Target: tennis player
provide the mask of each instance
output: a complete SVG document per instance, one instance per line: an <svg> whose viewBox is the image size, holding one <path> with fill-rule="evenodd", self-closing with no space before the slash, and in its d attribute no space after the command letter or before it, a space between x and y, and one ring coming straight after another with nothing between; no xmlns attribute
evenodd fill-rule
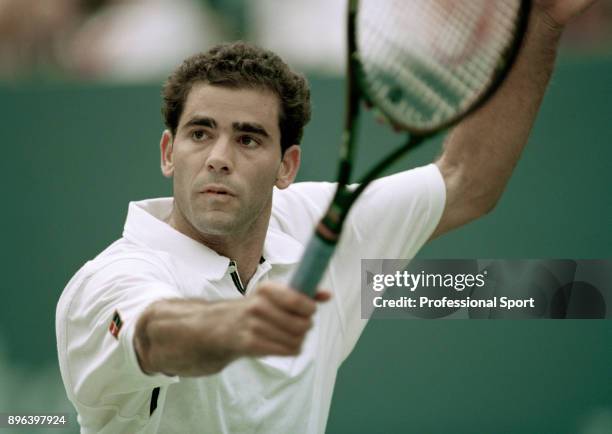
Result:
<svg viewBox="0 0 612 434"><path fill-rule="evenodd" d="M314 300L286 285L316 224L332 198L332 183L293 183L299 168L302 132L310 116L309 87L302 76L291 71L275 54L244 43L225 44L188 59L169 77L163 89L165 129L161 137L161 171L173 180L173 197L130 202L122 237L79 270L66 287L57 305L56 328L61 375L69 398L76 408L82 433L322 433L325 429L337 370L355 345L367 321L360 318L360 259L364 257L412 258L425 242L486 214L496 205L526 142L553 68L556 50L564 25L588 6L593 0L535 0L526 41L506 82L483 108L462 122L449 136L437 162L377 180L366 190L348 218L340 244Z"/></svg>

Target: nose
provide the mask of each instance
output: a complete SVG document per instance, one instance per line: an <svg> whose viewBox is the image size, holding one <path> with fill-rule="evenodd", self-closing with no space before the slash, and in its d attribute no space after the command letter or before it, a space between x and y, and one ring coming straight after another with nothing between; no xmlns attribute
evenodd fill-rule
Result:
<svg viewBox="0 0 612 434"><path fill-rule="evenodd" d="M233 170L231 141L222 137L219 137L212 146L206 160L206 166L208 171L220 174L230 174Z"/></svg>

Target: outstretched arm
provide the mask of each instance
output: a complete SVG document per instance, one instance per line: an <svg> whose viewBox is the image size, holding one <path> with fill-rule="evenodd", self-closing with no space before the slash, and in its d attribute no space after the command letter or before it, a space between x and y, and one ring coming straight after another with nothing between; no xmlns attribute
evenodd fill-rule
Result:
<svg viewBox="0 0 612 434"><path fill-rule="evenodd" d="M595 0L534 0L526 37L516 62L505 81L490 100L480 109L455 127L445 142L442 155L436 162L445 181L447 193L446 206L440 221L431 239L467 223L491 211L501 196L526 143L539 109L548 83L553 71L558 44L565 25L592 4Z"/></svg>
<svg viewBox="0 0 612 434"><path fill-rule="evenodd" d="M134 347L142 370L147 373L161 373L184 376L199 376L215 374L237 358L247 356L286 355L297 355L307 332L310 329L317 302L327 301L331 295L326 292L318 292L314 300L285 286L265 281L257 289L254 294L237 300L212 302L190 299L161 300L150 305L139 318L134 336Z"/></svg>

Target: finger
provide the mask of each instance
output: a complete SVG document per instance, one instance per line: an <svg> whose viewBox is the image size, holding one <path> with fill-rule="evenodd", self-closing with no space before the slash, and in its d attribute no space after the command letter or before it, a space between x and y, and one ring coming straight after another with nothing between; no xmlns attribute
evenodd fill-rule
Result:
<svg viewBox="0 0 612 434"><path fill-rule="evenodd" d="M275 355L293 355L298 354L301 348L302 339L288 336L283 336L278 330L274 330L274 326L266 325L262 322L258 323L252 322L248 331L244 330L242 341L243 341L241 352L244 355L256 356Z"/></svg>
<svg viewBox="0 0 612 434"><path fill-rule="evenodd" d="M269 341L262 341L245 353L246 356L258 357L274 355L283 356L293 356L299 354L299 348L298 350L287 348L287 347L277 343Z"/></svg>
<svg viewBox="0 0 612 434"><path fill-rule="evenodd" d="M274 325L260 319L258 322L254 322L252 326L252 332L257 340L266 341L278 344L284 347L289 351L298 351L301 347L304 338L304 334L296 335L290 333Z"/></svg>
<svg viewBox="0 0 612 434"><path fill-rule="evenodd" d="M302 336L306 331L310 329L312 325L312 320L308 317L306 317L289 312L280 307L270 300L265 297L257 297L252 300L249 309L251 315L264 321L293 335Z"/></svg>
<svg viewBox="0 0 612 434"><path fill-rule="evenodd" d="M308 296L283 285L267 282L260 289L259 293L263 296L266 297L275 304L283 309L298 315L305 316L310 316L316 311L316 302Z"/></svg>
<svg viewBox="0 0 612 434"><path fill-rule="evenodd" d="M331 292L330 292L326 290L319 290L315 295L314 300L316 300L318 302L324 302L328 301L331 297Z"/></svg>

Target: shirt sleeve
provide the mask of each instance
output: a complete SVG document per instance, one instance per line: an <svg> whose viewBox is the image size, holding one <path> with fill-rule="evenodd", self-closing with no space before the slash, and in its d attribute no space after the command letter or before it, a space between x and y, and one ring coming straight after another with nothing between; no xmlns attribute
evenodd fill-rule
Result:
<svg viewBox="0 0 612 434"><path fill-rule="evenodd" d="M445 205L446 193L445 183L435 163L426 166L402 172L376 180L366 188L350 212L336 252L329 267L329 277L336 293L335 300L339 307L344 338L342 360L350 353L366 324L367 320L361 318L361 259L412 259L437 227Z"/></svg>
<svg viewBox="0 0 612 434"><path fill-rule="evenodd" d="M158 264L138 258L121 258L97 267L95 271L81 272L69 283L58 304L56 319L56 326L61 373L69 396L77 408L84 405L91 415L91 408L114 409L125 417L133 417L138 414L148 417L148 401L154 388L178 382L178 378L160 374L147 376L140 368L133 345L135 324L140 314L148 305L157 300L182 297L169 274Z"/></svg>
<svg viewBox="0 0 612 434"><path fill-rule="evenodd" d="M337 184L328 182L301 182L292 184L287 190L274 189L275 193L273 204L274 210L270 223L271 227L280 226L281 230L305 246L313 234L314 229L331 203Z"/></svg>

